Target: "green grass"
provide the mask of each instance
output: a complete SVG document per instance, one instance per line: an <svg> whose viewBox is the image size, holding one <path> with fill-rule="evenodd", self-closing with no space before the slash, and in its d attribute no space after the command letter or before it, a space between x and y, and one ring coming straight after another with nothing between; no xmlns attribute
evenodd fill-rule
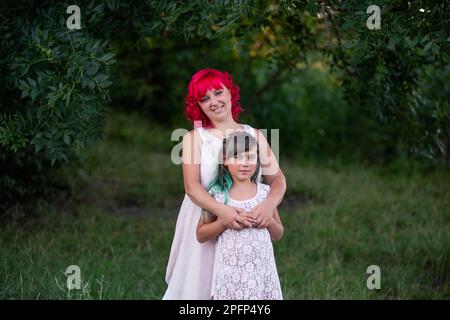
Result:
<svg viewBox="0 0 450 320"><path fill-rule="evenodd" d="M21 218L7 217L0 226L0 298L39 299L160 299L165 291L164 275L178 211L184 194L180 167L170 163L170 149L177 142L170 142L170 131L146 122L137 115L111 114L105 139L83 152L84 164L79 168L72 166L55 172L55 176L64 177L71 188L71 196L62 200L42 200L37 202L34 215ZM291 160L281 162L289 183L286 205L280 211L285 227L285 237L274 244L277 264L285 299L448 299L450 295L450 174L446 171L425 173L407 167L367 168L353 164L318 164L307 160L295 162ZM68 291L64 270L73 263L81 268L82 289ZM378 265L381 269L381 290L369 290L366 286L368 265Z"/></svg>

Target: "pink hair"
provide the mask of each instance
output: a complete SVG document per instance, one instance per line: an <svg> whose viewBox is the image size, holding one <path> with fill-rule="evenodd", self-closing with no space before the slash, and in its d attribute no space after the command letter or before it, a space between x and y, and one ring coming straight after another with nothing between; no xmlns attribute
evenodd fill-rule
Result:
<svg viewBox="0 0 450 320"><path fill-rule="evenodd" d="M239 93L240 89L237 85L233 83L231 75L226 72L222 72L218 70L210 68L202 69L196 72L192 77L188 87L188 91L185 100L185 115L191 122L198 121L202 121L202 127L211 127L212 125L210 120L201 109L198 103L201 97L205 95L208 90L213 89L217 90L222 88L222 84L230 90L232 106L231 111L233 119L237 121L239 113L243 110L239 102L240 97Z"/></svg>

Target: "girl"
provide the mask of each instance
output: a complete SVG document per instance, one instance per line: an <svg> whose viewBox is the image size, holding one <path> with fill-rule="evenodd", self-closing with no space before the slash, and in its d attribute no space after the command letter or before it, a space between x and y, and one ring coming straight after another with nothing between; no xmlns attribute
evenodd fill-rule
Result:
<svg viewBox="0 0 450 320"><path fill-rule="evenodd" d="M239 88L228 73L213 69L202 69L193 75L188 87L185 106L185 112L188 119L194 122L194 129L183 137L182 163L184 188L186 192L178 216L166 271L165 279L168 286L163 299L210 299L215 251L215 241L198 242L196 238L196 227L202 208L219 217L225 227L235 229L239 229L252 226L241 209L226 205L215 200L207 191L208 186L217 174L217 160L219 156L223 136L230 131L246 131L257 139L260 149L268 152L261 152L261 168L257 179L258 183L264 176L264 181L270 185L270 191L266 198L253 209L253 215L256 219L256 225L260 228L266 228L272 216L274 211L281 201L286 189L285 178L272 151L263 134L248 125L237 123L238 116L242 109L239 103Z"/></svg>
<svg viewBox="0 0 450 320"><path fill-rule="evenodd" d="M282 237L284 229L280 220L277 210L274 211L267 227L263 229L253 228L248 228L241 230L226 229L221 220L203 209L202 215L199 219L196 232L198 241L203 242L217 239L215 251L214 269L211 293L211 298L220 300L251 299L263 300L282 299L280 284L277 272L271 239L278 240ZM218 177L210 184L209 191L215 199L222 203L241 208L248 212L259 203L265 199L270 189L268 185L256 182L260 168L259 153L257 142L249 133L238 132L232 134L223 140L223 152ZM255 218L247 216L248 221L255 225Z"/></svg>

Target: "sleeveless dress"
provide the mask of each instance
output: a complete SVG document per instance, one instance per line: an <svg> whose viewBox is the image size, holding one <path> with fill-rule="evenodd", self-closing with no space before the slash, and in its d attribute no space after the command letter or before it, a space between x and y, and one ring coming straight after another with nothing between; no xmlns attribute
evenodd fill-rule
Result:
<svg viewBox="0 0 450 320"><path fill-rule="evenodd" d="M241 230L226 229L218 238L216 243L214 268L211 295L212 298L218 300L283 300L281 288L276 266L271 237L267 228L262 229L256 228L246 228ZM270 190L270 186L261 183L257 183L257 193L250 199L241 201L229 198L227 205L244 209L247 212L265 200ZM215 199L223 203L225 199L223 192L213 194Z"/></svg>
<svg viewBox="0 0 450 320"><path fill-rule="evenodd" d="M215 253L215 241L208 241L203 243L199 243L196 237L196 229L199 218L201 214L201 208L194 203L186 193L185 195L177 219L174 237L171 247L166 273L165 280L168 286L162 300L205 300L210 299ZM211 181L216 177L218 170L218 165L219 153L222 147L222 140L212 134L202 127L196 128L202 140L201 148L200 169L200 180L202 185L206 190ZM244 131L255 136L255 131L251 126L244 124L242 126ZM260 172L257 181L261 181L261 170Z"/></svg>

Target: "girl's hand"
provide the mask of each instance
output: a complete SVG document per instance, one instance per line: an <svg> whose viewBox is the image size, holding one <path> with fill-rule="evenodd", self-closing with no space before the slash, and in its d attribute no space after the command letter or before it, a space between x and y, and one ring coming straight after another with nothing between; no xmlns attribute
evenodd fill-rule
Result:
<svg viewBox="0 0 450 320"><path fill-rule="evenodd" d="M220 219L223 225L228 229L232 229L239 230L245 227L251 227L253 226L251 222L249 222L248 218L249 214L245 213L242 209L224 205L222 213Z"/></svg>
<svg viewBox="0 0 450 320"><path fill-rule="evenodd" d="M264 201L252 209L254 214L253 214L256 219L255 223L255 227L260 228L267 228L269 225L273 217L273 213L276 208L271 203L267 201Z"/></svg>
<svg viewBox="0 0 450 320"><path fill-rule="evenodd" d="M249 212L241 211L240 215L245 218L247 222L251 224L251 227L256 227L256 218L253 213L254 212ZM236 209L240 210L242 209L238 208Z"/></svg>

